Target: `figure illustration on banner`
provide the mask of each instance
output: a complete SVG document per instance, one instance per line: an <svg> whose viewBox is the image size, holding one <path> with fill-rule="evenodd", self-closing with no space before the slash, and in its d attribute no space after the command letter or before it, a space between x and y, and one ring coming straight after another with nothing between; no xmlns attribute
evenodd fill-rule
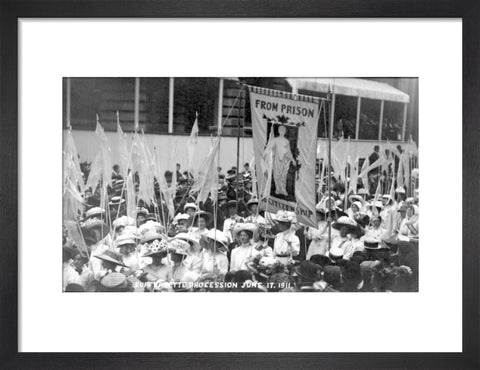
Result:
<svg viewBox="0 0 480 370"><path fill-rule="evenodd" d="M273 136L267 135L270 139L267 143L267 148L269 145L272 155L272 175L273 179L271 195L283 199L290 201L295 201L295 182L300 168L300 164L297 159L299 154L297 146L298 134L298 127L302 125L289 122L289 118L284 116L277 116L275 119L264 116L267 120L268 126L267 130L269 134L273 129Z"/></svg>

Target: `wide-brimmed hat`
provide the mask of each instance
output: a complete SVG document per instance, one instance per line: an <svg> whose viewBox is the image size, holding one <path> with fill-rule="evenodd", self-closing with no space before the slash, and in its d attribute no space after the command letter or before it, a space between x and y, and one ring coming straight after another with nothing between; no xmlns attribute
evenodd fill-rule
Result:
<svg viewBox="0 0 480 370"><path fill-rule="evenodd" d="M255 231L256 231L257 227L255 224L251 223L237 223L234 227L233 232L233 236L236 238L241 231L246 231L250 233L252 238Z"/></svg>
<svg viewBox="0 0 480 370"><path fill-rule="evenodd" d="M351 229L357 229L358 227L358 225L356 221L351 218L347 216L340 216L336 221L332 223L332 227L337 230L339 230L342 226L346 226Z"/></svg>
<svg viewBox="0 0 480 370"><path fill-rule="evenodd" d="M140 244L150 243L151 242L155 240L161 240L165 238L162 234L158 233L156 230L152 229L147 229L143 234L141 240L140 239Z"/></svg>
<svg viewBox="0 0 480 370"><path fill-rule="evenodd" d="M294 212L280 210L271 218L275 221L278 222L291 223L295 223L296 221L296 216Z"/></svg>
<svg viewBox="0 0 480 370"><path fill-rule="evenodd" d="M122 258L122 256L118 253L114 252L110 250L106 250L103 254L99 255L95 255L95 257L104 261L107 261L123 267L128 267L123 263Z"/></svg>
<svg viewBox="0 0 480 370"><path fill-rule="evenodd" d="M258 198L251 198L247 203L247 205L248 209L251 205L256 204L257 204L258 206L259 202Z"/></svg>
<svg viewBox="0 0 480 370"><path fill-rule="evenodd" d="M125 245L136 245L136 242L134 236L131 234L127 233L125 234L121 234L116 240L117 247L119 247Z"/></svg>
<svg viewBox="0 0 480 370"><path fill-rule="evenodd" d="M402 203L400 207L397 210L397 212L404 212L406 213L408 209L408 205L404 202L405 203Z"/></svg>
<svg viewBox="0 0 480 370"><path fill-rule="evenodd" d="M186 241L198 247L200 246L198 238L194 237L192 234L188 233L178 233L171 239L177 239Z"/></svg>
<svg viewBox="0 0 480 370"><path fill-rule="evenodd" d="M105 210L103 208L99 207L91 207L85 214L85 218L88 219L100 216L104 214L105 214Z"/></svg>
<svg viewBox="0 0 480 370"><path fill-rule="evenodd" d="M188 208L192 208L195 211L199 210L198 209L197 205L194 203L186 203L183 209L185 213Z"/></svg>
<svg viewBox="0 0 480 370"><path fill-rule="evenodd" d="M148 257L160 254L164 254L168 252L168 248L169 244L166 238L161 235L160 236L160 237L146 243L142 243L145 251L143 255L143 257Z"/></svg>
<svg viewBox="0 0 480 370"><path fill-rule="evenodd" d="M113 272L106 275L100 280L100 284L105 288L110 289L117 289L121 288L125 286L126 288L127 282L126 277L123 273Z"/></svg>
<svg viewBox="0 0 480 370"><path fill-rule="evenodd" d="M147 209L143 207L139 207L138 209L137 207L137 216L139 215L143 215L145 218L149 213Z"/></svg>
<svg viewBox="0 0 480 370"><path fill-rule="evenodd" d="M356 201L360 202L362 205L365 201L365 200L361 195L355 194L353 194L349 196L349 200L352 204L353 203Z"/></svg>
<svg viewBox="0 0 480 370"><path fill-rule="evenodd" d="M95 241L97 242L103 239L109 234L110 230L107 224L104 222L95 218L90 218L81 224L81 230L83 235L85 239L89 239L92 240L92 236L95 236L95 240L96 239L96 235L94 235L93 231L95 230L99 230L100 234L100 239Z"/></svg>
<svg viewBox="0 0 480 370"><path fill-rule="evenodd" d="M204 236L205 237L214 240L226 249L228 249L228 247L229 241L227 236L222 231L214 229L210 229Z"/></svg>
<svg viewBox="0 0 480 370"><path fill-rule="evenodd" d="M298 275L304 279L314 282L313 281L319 280L321 277L321 266L318 265L310 261L302 261L298 267L297 265L294 269L297 274Z"/></svg>
<svg viewBox="0 0 480 370"><path fill-rule="evenodd" d="M388 245L384 242L378 239L369 238L364 240L364 245L365 249L369 250L373 250L390 249Z"/></svg>
<svg viewBox="0 0 480 370"><path fill-rule="evenodd" d="M109 206L118 206L124 203L125 203L125 199L124 199L119 196L115 196L110 199Z"/></svg>
<svg viewBox="0 0 480 370"><path fill-rule="evenodd" d="M174 239L170 241L168 248L169 251L173 253L184 255L188 255L188 251L190 247L190 245L187 241L180 239Z"/></svg>

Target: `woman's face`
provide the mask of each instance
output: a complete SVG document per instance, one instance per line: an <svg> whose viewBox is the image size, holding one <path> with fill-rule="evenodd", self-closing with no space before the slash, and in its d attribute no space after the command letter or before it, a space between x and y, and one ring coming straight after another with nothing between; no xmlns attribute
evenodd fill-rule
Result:
<svg viewBox="0 0 480 370"><path fill-rule="evenodd" d="M406 215L410 218L411 217L414 215L414 211L413 207L408 207Z"/></svg>
<svg viewBox="0 0 480 370"><path fill-rule="evenodd" d="M245 231L241 231L239 234L239 241L243 244L247 244L250 240L250 235Z"/></svg>
<svg viewBox="0 0 480 370"><path fill-rule="evenodd" d="M120 254L124 255L128 255L128 254L132 253L135 248L133 245L125 244L127 245L124 245L120 246L119 250Z"/></svg>
<svg viewBox="0 0 480 370"><path fill-rule="evenodd" d="M236 207L229 207L228 210L229 216L234 216L236 213Z"/></svg>
<svg viewBox="0 0 480 370"><path fill-rule="evenodd" d="M112 262L108 261L103 260L105 261L102 261L102 267L107 270L111 270L114 271L116 267L118 265Z"/></svg>
<svg viewBox="0 0 480 370"><path fill-rule="evenodd" d="M182 262L184 256L181 254L175 253L171 253L171 260L176 263L178 263Z"/></svg>
<svg viewBox="0 0 480 370"><path fill-rule="evenodd" d="M250 207L251 212L252 214L256 214L258 209L258 205L256 204L252 204Z"/></svg>
<svg viewBox="0 0 480 370"><path fill-rule="evenodd" d="M345 237L349 233L350 229L348 226L341 226L340 231L339 229L340 236Z"/></svg>
<svg viewBox="0 0 480 370"><path fill-rule="evenodd" d="M195 211L193 208L187 208L186 213L189 217L190 215L190 217L194 215Z"/></svg>
<svg viewBox="0 0 480 370"><path fill-rule="evenodd" d="M206 221L203 217L199 217L198 220L198 225L199 229L203 230L204 229L206 228Z"/></svg>
<svg viewBox="0 0 480 370"><path fill-rule="evenodd" d="M353 204L352 207L353 212L359 212L359 209L357 205Z"/></svg>
<svg viewBox="0 0 480 370"><path fill-rule="evenodd" d="M74 257L73 264L76 269L81 269L83 267L84 263L83 259L80 254L78 254Z"/></svg>
<svg viewBox="0 0 480 370"><path fill-rule="evenodd" d="M380 226L381 222L379 218L377 217L378 218L373 218L371 222L372 222L373 227L378 228Z"/></svg>
<svg viewBox="0 0 480 370"><path fill-rule="evenodd" d="M139 225L139 226L143 224L144 222L145 224L145 219L146 219L144 215L143 214L141 215L137 215L137 225Z"/></svg>
<svg viewBox="0 0 480 370"><path fill-rule="evenodd" d="M286 132L286 128L283 126L279 126L279 127L278 131L280 136L284 136Z"/></svg>
<svg viewBox="0 0 480 370"><path fill-rule="evenodd" d="M187 231L187 221L185 220L180 220L178 223L178 230L181 231Z"/></svg>

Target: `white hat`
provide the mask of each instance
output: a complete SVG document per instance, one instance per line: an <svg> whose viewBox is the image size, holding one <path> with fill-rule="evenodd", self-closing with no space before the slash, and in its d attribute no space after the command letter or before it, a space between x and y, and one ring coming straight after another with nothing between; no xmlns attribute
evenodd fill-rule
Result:
<svg viewBox="0 0 480 370"><path fill-rule="evenodd" d="M169 250L174 253L185 255L187 255L190 247L189 243L187 241L180 239L174 239L170 241L169 246Z"/></svg>
<svg viewBox="0 0 480 370"><path fill-rule="evenodd" d="M129 225L132 226L136 225L136 221L134 219L124 215L125 216L122 216L113 221L113 224L114 228L121 226L125 226Z"/></svg>
<svg viewBox="0 0 480 370"><path fill-rule="evenodd" d="M147 221L138 228L138 232L142 235L143 235L147 232L152 230L156 232L160 232L163 231L163 225L155 221L150 220L148 221Z"/></svg>
<svg viewBox="0 0 480 370"><path fill-rule="evenodd" d="M255 224L251 223L237 223L234 227L233 232L233 236L236 237L242 231L248 231L252 233L253 234L257 228Z"/></svg>
<svg viewBox="0 0 480 370"><path fill-rule="evenodd" d="M273 216L273 219L278 222L288 222L292 223L296 222L296 216L294 212L279 210L276 215Z"/></svg>
<svg viewBox="0 0 480 370"><path fill-rule="evenodd" d="M404 187L402 186L398 187L395 191L397 193L405 194L406 192Z"/></svg>
<svg viewBox="0 0 480 370"><path fill-rule="evenodd" d="M193 244L198 245L199 245L199 241L198 238L194 237L193 234L189 233L178 233L171 239L177 239L182 240L193 243Z"/></svg>
<svg viewBox="0 0 480 370"><path fill-rule="evenodd" d="M215 229L210 229L204 236L211 239L216 241L223 245L226 249L229 243L228 237L222 231Z"/></svg>
<svg viewBox="0 0 480 370"><path fill-rule="evenodd" d="M353 194L349 196L350 203L351 202L355 201L364 202L364 198L361 196L357 194Z"/></svg>
<svg viewBox="0 0 480 370"><path fill-rule="evenodd" d="M340 248L336 247L332 247L329 251L330 256L333 258L339 258L343 257L343 250Z"/></svg>
<svg viewBox="0 0 480 370"><path fill-rule="evenodd" d="M110 201L109 204L111 206L116 205L120 205L124 203L125 203L125 199L119 196L113 196Z"/></svg>
<svg viewBox="0 0 480 370"><path fill-rule="evenodd" d="M198 208L195 203L186 203L184 207L184 211L185 211L189 208L191 208L195 210L196 212L198 209Z"/></svg>
<svg viewBox="0 0 480 370"><path fill-rule="evenodd" d="M351 218L347 216L342 216L338 218L337 221L333 222L332 227L336 229L344 225L347 226L356 228L358 225L356 221Z"/></svg>
<svg viewBox="0 0 480 370"><path fill-rule="evenodd" d="M100 215L105 213L105 210L99 207L94 207L90 209L86 212L86 218L92 218L92 217Z"/></svg>
<svg viewBox="0 0 480 370"><path fill-rule="evenodd" d="M176 222L183 220L187 220L191 217L190 216L184 213L180 213L175 216L174 221L178 221Z"/></svg>
<svg viewBox="0 0 480 370"><path fill-rule="evenodd" d="M137 244L135 242L134 236L131 234L121 234L117 239L117 247L119 247L123 245L133 244L133 245Z"/></svg>

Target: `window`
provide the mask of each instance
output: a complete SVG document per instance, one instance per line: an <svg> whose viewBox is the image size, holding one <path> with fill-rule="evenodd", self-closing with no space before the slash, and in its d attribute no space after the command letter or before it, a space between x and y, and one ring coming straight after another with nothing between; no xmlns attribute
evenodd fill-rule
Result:
<svg viewBox="0 0 480 370"><path fill-rule="evenodd" d="M174 114L173 133L190 134L193 125L195 121L196 113L198 113L198 125L200 134L206 134L210 135L217 127L217 116L218 98L219 78L175 78L174 83Z"/></svg>
<svg viewBox="0 0 480 370"><path fill-rule="evenodd" d="M168 119L169 97L169 78L140 78L140 116L144 112L146 119L144 123L140 124L140 128L143 128L146 133L168 133ZM145 96L145 100L141 99Z"/></svg>
<svg viewBox="0 0 480 370"><path fill-rule="evenodd" d="M83 129L94 130L96 123L96 115L98 114L100 121L106 130L116 130L117 116L118 109L122 126L126 130L133 129L134 115L135 78L71 78L71 124L73 129ZM63 122L65 127L67 122Z"/></svg>
<svg viewBox="0 0 480 370"><path fill-rule="evenodd" d="M379 130L379 122L381 102L380 100L375 100L366 98L362 98L361 101L360 115L359 130L359 139L368 140L378 140Z"/></svg>
<svg viewBox="0 0 480 370"><path fill-rule="evenodd" d="M393 102L389 101L385 101L384 104L383 120L382 127L382 140L402 141L403 126L404 106L406 106L402 103Z"/></svg>
<svg viewBox="0 0 480 370"><path fill-rule="evenodd" d="M349 96L339 95L335 95L335 107L334 116L335 114L334 123L335 121L333 136L338 138L343 136L346 139L350 138L355 140L356 128L356 124L357 108L358 98Z"/></svg>
<svg viewBox="0 0 480 370"><path fill-rule="evenodd" d="M319 121L318 124L317 137L322 138L328 138L329 128L330 108L330 104L327 102L325 102L324 109L320 113ZM308 90L300 89L298 91L299 94L317 97L326 99L328 94L320 92L312 91Z"/></svg>

